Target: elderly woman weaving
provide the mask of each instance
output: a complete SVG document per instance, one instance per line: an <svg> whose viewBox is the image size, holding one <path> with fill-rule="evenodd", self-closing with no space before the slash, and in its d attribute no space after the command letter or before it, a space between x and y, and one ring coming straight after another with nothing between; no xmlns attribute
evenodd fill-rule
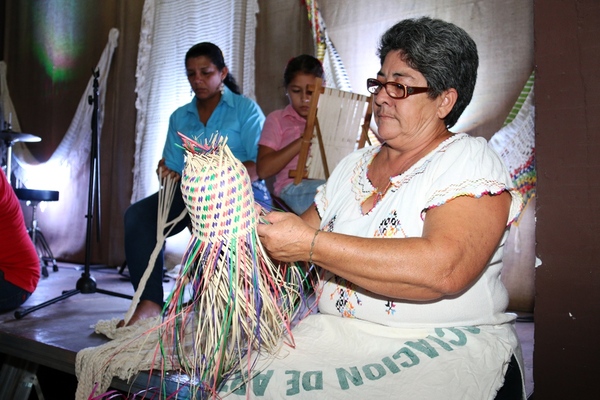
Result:
<svg viewBox="0 0 600 400"><path fill-rule="evenodd" d="M322 268L323 278L317 290L319 314L308 317L293 331L297 347L264 369L273 373L265 392L278 396L297 395L337 398L480 399L523 398L519 343L513 326L514 316L505 312L509 297L501 282L502 252L508 227L522 208L520 196L512 187L508 171L484 139L449 131L471 100L475 84L478 59L476 45L464 30L448 22L427 18L400 21L382 36L378 50L381 66L375 78L366 80L368 91L374 94L374 115L382 145L359 150L344 158L315 198L315 205L301 215L273 212L257 230L263 244L273 258L284 261L307 261ZM278 387L276 376L283 370L289 379Z"/></svg>

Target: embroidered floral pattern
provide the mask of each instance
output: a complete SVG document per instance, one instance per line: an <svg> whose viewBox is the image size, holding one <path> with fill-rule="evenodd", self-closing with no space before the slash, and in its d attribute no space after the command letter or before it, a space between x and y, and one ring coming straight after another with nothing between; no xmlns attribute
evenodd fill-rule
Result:
<svg viewBox="0 0 600 400"><path fill-rule="evenodd" d="M337 215L335 215L323 226L322 231L331 232L335 231L334 230L335 222L337 218Z"/></svg>
<svg viewBox="0 0 600 400"><path fill-rule="evenodd" d="M402 233L402 237L407 237L406 233L402 229L400 221L397 214L396 210L392 210L385 219L381 221L377 230L373 236L377 238L385 238L398 237L398 232Z"/></svg>
<svg viewBox="0 0 600 400"><path fill-rule="evenodd" d="M356 292L342 286L338 286L335 292L331 294L331 300L335 300L335 307L344 318L355 318L356 310L356 306L351 302L353 295L356 299L356 305L360 305L360 299L356 296ZM337 299L333 298L337 293Z"/></svg>
<svg viewBox="0 0 600 400"><path fill-rule="evenodd" d="M352 172L351 181L352 191L358 204L362 204L365 200L377 192L368 178L367 174L369 166L380 150L382 146L377 146L365 152L355 166ZM444 141L436 148L402 174L390 178L390 186L388 192L393 192L397 191L399 187L406 184L416 176L424 173L428 166L431 162L435 154L443 152L453 143L466 137L466 135L454 135Z"/></svg>
<svg viewBox="0 0 600 400"><path fill-rule="evenodd" d="M335 290L330 295L330 300L335 301L335 307L342 317L351 318L355 318L356 307L362 305L362 302L358 294L354 289L354 285L350 282L338 277L334 277L334 279L336 286Z"/></svg>
<svg viewBox="0 0 600 400"><path fill-rule="evenodd" d="M395 311L395 307L396 305L394 301L388 300L385 304L386 309L386 313L389 315L394 315L396 310Z"/></svg>

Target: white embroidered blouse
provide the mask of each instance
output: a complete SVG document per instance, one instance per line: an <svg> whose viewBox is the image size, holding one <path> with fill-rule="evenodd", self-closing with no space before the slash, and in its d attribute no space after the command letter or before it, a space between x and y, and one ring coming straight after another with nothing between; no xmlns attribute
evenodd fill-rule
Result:
<svg viewBox="0 0 600 400"><path fill-rule="evenodd" d="M323 230L364 237L393 238L420 237L428 209L442 205L459 196L479 197L488 193L497 194L507 190L513 195L507 226L516 218L522 207L521 195L513 187L509 173L501 160L484 138L476 138L463 133L453 135L402 174L391 178L391 187L378 204L365 215L361 210L361 204L376 191L367 178L367 168L381 147L367 147L350 154L336 168L315 199ZM383 298L331 274L326 274L319 302L320 313L357 318L389 326L413 328L499 324L510 321L515 317L504 312L508 303L508 294L500 279L502 264L503 245L508 233L508 228L501 242L481 277L469 288L459 296L430 302L410 302Z"/></svg>

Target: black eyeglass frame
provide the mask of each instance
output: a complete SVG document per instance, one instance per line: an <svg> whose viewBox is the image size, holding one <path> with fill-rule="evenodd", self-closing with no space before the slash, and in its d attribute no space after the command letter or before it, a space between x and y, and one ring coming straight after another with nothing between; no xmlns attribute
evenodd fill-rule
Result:
<svg viewBox="0 0 600 400"><path fill-rule="evenodd" d="M420 87L408 86L404 84L396 82L390 81L384 83L374 78L367 78L367 88L368 92L376 95L380 92L381 88L385 88L386 93L393 99L403 99L415 94L428 92L431 89L427 87ZM402 96L396 96L391 94L387 89L388 85L392 85L397 88L402 87L404 95Z"/></svg>

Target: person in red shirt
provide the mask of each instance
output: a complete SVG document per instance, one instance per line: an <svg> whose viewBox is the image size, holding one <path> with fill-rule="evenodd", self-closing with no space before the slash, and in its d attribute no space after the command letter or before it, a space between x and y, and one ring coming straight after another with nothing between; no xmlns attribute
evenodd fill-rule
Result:
<svg viewBox="0 0 600 400"><path fill-rule="evenodd" d="M36 289L40 276L40 260L32 241L27 232L21 207L18 199L4 173L0 173L0 312L6 312L17 308L23 304Z"/></svg>

